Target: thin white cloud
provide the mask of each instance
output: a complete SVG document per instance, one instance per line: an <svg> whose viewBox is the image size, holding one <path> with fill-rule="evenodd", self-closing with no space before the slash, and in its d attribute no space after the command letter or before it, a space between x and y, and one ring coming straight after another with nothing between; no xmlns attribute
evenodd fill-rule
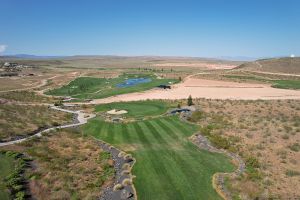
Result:
<svg viewBox="0 0 300 200"><path fill-rule="evenodd" d="M6 50L7 46L8 45L0 45L0 53L2 53Z"/></svg>

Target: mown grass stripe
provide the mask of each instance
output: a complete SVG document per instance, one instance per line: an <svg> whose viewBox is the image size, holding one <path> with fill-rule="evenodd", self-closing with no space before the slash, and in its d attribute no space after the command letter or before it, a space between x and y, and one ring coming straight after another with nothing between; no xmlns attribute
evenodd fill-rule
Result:
<svg viewBox="0 0 300 200"><path fill-rule="evenodd" d="M115 124L114 127L114 143L117 144L124 143L123 138L123 134L124 134L122 130L121 124Z"/></svg>
<svg viewBox="0 0 300 200"><path fill-rule="evenodd" d="M162 156L164 155L159 152L153 151L148 154L148 158L149 158L151 162L151 166L154 170L158 176L161 181L160 182L160 186L162 189L163 193L167 194L166 195L166 200L168 199L173 200L180 199L178 200L184 199L183 194L182 194L177 186L176 181L176 175L170 173L170 171L166 168L170 166L165 165L164 159L166 159L166 156Z"/></svg>
<svg viewBox="0 0 300 200"><path fill-rule="evenodd" d="M197 180L194 180L193 177L199 172L195 172L192 167L194 166L188 164L190 163L182 158L186 155L181 154L182 151L178 151L166 150L166 154L168 155L166 158L166 163L169 163L170 167L167 169L169 170L171 174L176 174L178 185L180 186L177 190L183 191L181 192L184 193L185 199L195 199L199 198L195 192L194 193L195 188L199 188L201 184L197 184Z"/></svg>
<svg viewBox="0 0 300 200"><path fill-rule="evenodd" d="M145 121L144 123L149 130L152 134L157 142L157 143L166 144L167 144L166 140L162 137L158 130L152 125L150 121Z"/></svg>
<svg viewBox="0 0 300 200"><path fill-rule="evenodd" d="M103 125L104 126L106 125L102 123L98 123L100 124L96 124L98 125L94 127L98 128L97 129L97 131L95 131L96 133L95 137L96 136L100 136L101 133L103 129Z"/></svg>
<svg viewBox="0 0 300 200"><path fill-rule="evenodd" d="M107 137L107 132L109 124L110 123L108 123L101 121L101 124L103 124L101 130L102 131L97 133L99 133L99 137L101 137L103 139Z"/></svg>
<svg viewBox="0 0 300 200"><path fill-rule="evenodd" d="M130 134L130 139L129 143L137 143L139 142L139 138L138 133L137 133L135 128L134 127L133 123L128 123L127 126L128 133Z"/></svg>
<svg viewBox="0 0 300 200"><path fill-rule="evenodd" d="M152 145L150 141L148 140L143 131L140 125L136 122L134 123L133 124L134 128L136 132L140 142L145 146L145 145L149 147L153 146Z"/></svg>
<svg viewBox="0 0 300 200"><path fill-rule="evenodd" d="M125 124L122 124L121 127L122 141L125 143L130 143L131 141L131 136L129 132L127 126L129 125Z"/></svg>
<svg viewBox="0 0 300 200"><path fill-rule="evenodd" d="M183 134L182 130L178 129L178 127L174 125L174 124L170 122L169 118L162 118L161 121L164 125L170 129L175 133L176 133L176 135L180 138L184 138L184 134Z"/></svg>
<svg viewBox="0 0 300 200"><path fill-rule="evenodd" d="M178 140L179 139L178 135L167 126L165 126L167 125L160 120L162 119L158 119L153 122L157 123L157 125L161 127L165 132L167 134L172 138L175 140Z"/></svg>
<svg viewBox="0 0 300 200"><path fill-rule="evenodd" d="M108 129L107 130L107 134L106 138L110 143L114 143L114 134L115 130L113 129L115 129L115 125L113 123L109 123Z"/></svg>
<svg viewBox="0 0 300 200"><path fill-rule="evenodd" d="M163 120L165 121L165 122L171 126L169 127L174 127L176 130L176 132L179 132L184 135L189 135L191 131L186 129L183 125L185 124L179 124L176 122L177 120L173 118L167 118Z"/></svg>

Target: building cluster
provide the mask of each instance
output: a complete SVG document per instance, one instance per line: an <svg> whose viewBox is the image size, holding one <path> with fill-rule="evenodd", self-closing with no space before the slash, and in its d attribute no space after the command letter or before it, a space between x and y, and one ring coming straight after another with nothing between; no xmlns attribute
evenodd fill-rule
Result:
<svg viewBox="0 0 300 200"><path fill-rule="evenodd" d="M32 67L30 66L24 65L16 63L6 62L4 64L0 65L0 67L4 70L2 71L9 72L13 72L22 71L22 69Z"/></svg>

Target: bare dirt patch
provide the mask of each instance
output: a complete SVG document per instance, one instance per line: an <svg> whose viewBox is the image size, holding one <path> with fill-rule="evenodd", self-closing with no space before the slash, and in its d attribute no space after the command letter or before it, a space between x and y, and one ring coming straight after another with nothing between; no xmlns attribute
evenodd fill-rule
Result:
<svg viewBox="0 0 300 200"><path fill-rule="evenodd" d="M273 88L267 84L262 84L242 83L225 81L209 80L194 78L190 77L182 83L177 84L173 86L171 90L154 89L143 92L120 95L115 96L107 98L94 100L92 103L106 103L126 101L134 101L152 99L184 99L191 95L195 98L222 99L241 99L246 100L269 99L300 99L300 91Z"/></svg>

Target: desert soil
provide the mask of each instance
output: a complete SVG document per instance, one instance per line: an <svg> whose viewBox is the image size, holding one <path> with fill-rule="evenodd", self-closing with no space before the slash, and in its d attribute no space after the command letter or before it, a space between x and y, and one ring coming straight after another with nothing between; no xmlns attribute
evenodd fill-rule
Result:
<svg viewBox="0 0 300 200"><path fill-rule="evenodd" d="M172 89L166 90L158 89L154 89L143 92L120 95L115 96L102 99L97 99L90 102L96 104L107 103L125 101L134 101L152 99L182 99L187 98L190 94L194 98L222 99L245 100L253 100L262 99L266 100L275 99L300 99L300 91L283 89L272 88L271 85L265 84L240 83L234 82L228 82L213 80L207 80L190 77L182 83L177 84L172 87Z"/></svg>

